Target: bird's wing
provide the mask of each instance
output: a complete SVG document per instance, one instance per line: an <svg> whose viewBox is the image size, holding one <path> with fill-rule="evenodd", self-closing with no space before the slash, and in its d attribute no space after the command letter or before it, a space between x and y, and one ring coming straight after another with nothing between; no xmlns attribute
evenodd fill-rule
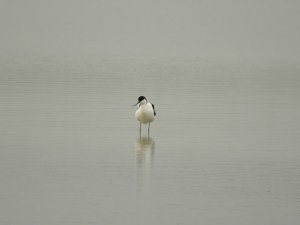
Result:
<svg viewBox="0 0 300 225"><path fill-rule="evenodd" d="M154 116L156 116L156 113L154 104L151 103L154 113Z"/></svg>

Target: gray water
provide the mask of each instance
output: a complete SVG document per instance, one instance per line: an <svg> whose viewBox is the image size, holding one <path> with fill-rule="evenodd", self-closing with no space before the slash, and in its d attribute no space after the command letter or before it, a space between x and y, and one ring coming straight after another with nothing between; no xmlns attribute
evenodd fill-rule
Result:
<svg viewBox="0 0 300 225"><path fill-rule="evenodd" d="M234 225L249 224L280 225L284 224L295 225L300 222L300 67L295 65L279 64L221 63L197 60L131 60L105 58L78 60L27 56L21 57L1 58L0 89L0 224L28 225L119 224L145 224L154 225L177 224ZM139 125L134 116L135 107L131 107L140 95L144 95L156 105L157 117L147 135L147 126L143 126L141 136L138 131Z"/></svg>

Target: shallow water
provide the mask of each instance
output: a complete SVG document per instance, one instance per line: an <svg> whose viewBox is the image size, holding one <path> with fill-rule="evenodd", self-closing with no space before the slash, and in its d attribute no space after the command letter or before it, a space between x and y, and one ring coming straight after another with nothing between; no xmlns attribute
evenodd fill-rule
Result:
<svg viewBox="0 0 300 225"><path fill-rule="evenodd" d="M300 141L300 67L291 65L279 64L260 65L174 60L127 60L103 58L79 61L38 57L34 58L2 58L0 78L0 149L0 224L50 224L189 224L279 224L298 225L300 217L300 155L299 151ZM146 125L142 127L142 134L138 130L139 126L134 117L134 108L130 106L136 102L139 95L144 95L156 105L157 115L148 137Z"/></svg>

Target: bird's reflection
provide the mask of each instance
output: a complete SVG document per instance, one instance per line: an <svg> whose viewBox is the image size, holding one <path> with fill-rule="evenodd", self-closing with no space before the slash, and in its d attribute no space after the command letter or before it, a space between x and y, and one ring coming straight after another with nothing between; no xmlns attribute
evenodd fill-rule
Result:
<svg viewBox="0 0 300 225"><path fill-rule="evenodd" d="M154 141L151 137L147 136L148 137L139 137L136 142L135 145L136 163L136 167L138 183L141 185L148 183L151 174L151 170L154 159L155 146L155 142Z"/></svg>

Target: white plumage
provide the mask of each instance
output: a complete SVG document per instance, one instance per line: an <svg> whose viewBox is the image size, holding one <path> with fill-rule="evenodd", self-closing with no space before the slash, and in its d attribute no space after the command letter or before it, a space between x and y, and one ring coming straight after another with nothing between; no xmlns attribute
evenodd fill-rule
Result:
<svg viewBox="0 0 300 225"><path fill-rule="evenodd" d="M138 99L138 103L134 105L138 105L138 108L135 113L135 117L140 123L140 130L141 128L141 123L147 124L145 123L148 123L149 124L148 129L149 132L150 124L152 122L153 122L156 115L155 108L153 104L147 101L147 100L144 96L140 96Z"/></svg>

